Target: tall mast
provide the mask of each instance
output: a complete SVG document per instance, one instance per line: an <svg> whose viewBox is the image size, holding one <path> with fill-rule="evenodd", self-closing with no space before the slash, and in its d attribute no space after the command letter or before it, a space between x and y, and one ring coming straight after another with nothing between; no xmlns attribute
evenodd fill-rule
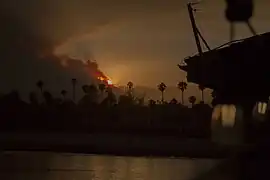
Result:
<svg viewBox="0 0 270 180"><path fill-rule="evenodd" d="M191 23L195 39L198 51L200 56L203 54L202 48L200 43L200 39L199 39L200 37L203 43L210 52L211 49L206 41L203 37L196 25L195 19L194 16L193 11L197 10L195 9L193 9L192 6L193 5L198 3L188 3L187 6L188 6L188 10Z"/></svg>
<svg viewBox="0 0 270 180"><path fill-rule="evenodd" d="M201 56L203 52L202 49L200 42L198 31L198 29L197 29L195 20L193 12L195 10L192 7L192 3L188 3L187 5L190 19L194 35L194 36L196 43L199 54Z"/></svg>

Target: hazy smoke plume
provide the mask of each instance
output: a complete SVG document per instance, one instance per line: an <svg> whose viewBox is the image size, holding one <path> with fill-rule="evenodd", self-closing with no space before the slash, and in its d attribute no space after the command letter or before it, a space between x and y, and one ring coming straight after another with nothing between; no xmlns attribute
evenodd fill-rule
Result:
<svg viewBox="0 0 270 180"><path fill-rule="evenodd" d="M71 78L77 78L80 86L84 83L90 83L93 79L93 75L97 73L104 74L95 66L86 68L84 62L65 57L58 57L53 54L55 47L56 47L70 38L97 30L99 27L117 19L124 19L128 16L145 13L158 13L174 9L178 9L179 2L159 0L151 0L146 2L142 0L131 2L132 1L118 0L114 1L108 0L68 0L27 0L23 1L13 0L4 0L0 2L0 52L1 56L0 65L0 77L1 85L0 92L6 92L16 88L21 92L28 92L36 88L35 83L39 80L43 80L45 84L45 88L59 93L62 88L69 90L71 89Z"/></svg>
<svg viewBox="0 0 270 180"><path fill-rule="evenodd" d="M1 55L0 66L1 92L7 92L11 90L16 89L23 93L30 91L35 89L35 83L39 80L43 80L45 84L45 89L49 89L55 92L60 92L61 88L71 90L71 78L77 78L80 85L93 82L95 75L103 76L104 74L98 69L98 65L92 62L87 64L82 61L65 57L58 57L53 54L54 48L58 45L63 42L69 37L74 35L79 32L70 28L70 30L64 30L69 23L65 22L58 24L61 28L55 27L57 23L55 19L49 20L50 10L52 10L54 6L46 7L46 1L30 2L22 2L8 1L3 4L0 9L0 20L1 24L0 33L0 51ZM59 18L59 16L52 16L51 18ZM68 18L62 18L63 22ZM88 31L91 31L91 27L89 27ZM39 9L39 6L44 8Z"/></svg>

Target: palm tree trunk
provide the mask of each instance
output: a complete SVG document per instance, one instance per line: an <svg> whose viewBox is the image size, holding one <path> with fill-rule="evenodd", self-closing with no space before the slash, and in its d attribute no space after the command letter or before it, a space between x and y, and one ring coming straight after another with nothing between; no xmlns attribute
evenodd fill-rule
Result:
<svg viewBox="0 0 270 180"><path fill-rule="evenodd" d="M182 97L182 103L184 106L184 91L180 91L183 93L181 93Z"/></svg>
<svg viewBox="0 0 270 180"><path fill-rule="evenodd" d="M164 99L164 92L162 90L161 95L161 99L163 105Z"/></svg>

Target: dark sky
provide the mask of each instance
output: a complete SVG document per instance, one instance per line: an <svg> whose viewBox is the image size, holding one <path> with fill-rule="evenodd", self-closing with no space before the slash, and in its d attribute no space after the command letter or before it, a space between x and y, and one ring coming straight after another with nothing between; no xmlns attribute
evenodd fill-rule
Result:
<svg viewBox="0 0 270 180"><path fill-rule="evenodd" d="M177 64L184 58L195 53L196 48L192 34L186 6L187 0L139 0L133 1L119 0L25 0L5 0L0 2L1 22L5 26L0 31L0 37L5 40L0 42L0 51L4 56L0 63L1 77L4 89L17 88L23 86L35 88L30 85L41 77L50 82L50 86L60 88L57 81L65 81L65 87L69 82L69 78L76 76L86 82L89 76L81 69L82 62L75 62L67 68L62 68L56 57L54 62L41 60L35 57L51 51L63 55L67 55L84 59L91 58L96 59L101 69L113 79L115 83L124 84L130 80L139 85L155 87L161 81L173 86L180 80L185 80L185 74L177 68ZM215 47L228 41L229 36L227 23L223 16L225 4L222 0L204 0L197 6L201 11L196 13L197 24L211 47ZM269 0L256 0L255 15L252 22L259 34L270 30L270 21ZM237 30L237 38L247 37L251 35L245 25L238 25Z"/></svg>

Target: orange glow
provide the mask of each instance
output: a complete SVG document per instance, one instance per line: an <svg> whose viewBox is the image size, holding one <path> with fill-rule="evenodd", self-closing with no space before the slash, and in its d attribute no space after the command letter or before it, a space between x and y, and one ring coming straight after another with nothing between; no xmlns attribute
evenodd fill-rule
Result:
<svg viewBox="0 0 270 180"><path fill-rule="evenodd" d="M97 77L97 79L99 79L100 81L104 81L107 80L103 77Z"/></svg>
<svg viewBox="0 0 270 180"><path fill-rule="evenodd" d="M96 78L103 82L107 84L108 85L113 85L113 84L112 80L108 77L98 77Z"/></svg>
<svg viewBox="0 0 270 180"><path fill-rule="evenodd" d="M108 85L113 85L113 82L112 81L108 79L107 81Z"/></svg>

